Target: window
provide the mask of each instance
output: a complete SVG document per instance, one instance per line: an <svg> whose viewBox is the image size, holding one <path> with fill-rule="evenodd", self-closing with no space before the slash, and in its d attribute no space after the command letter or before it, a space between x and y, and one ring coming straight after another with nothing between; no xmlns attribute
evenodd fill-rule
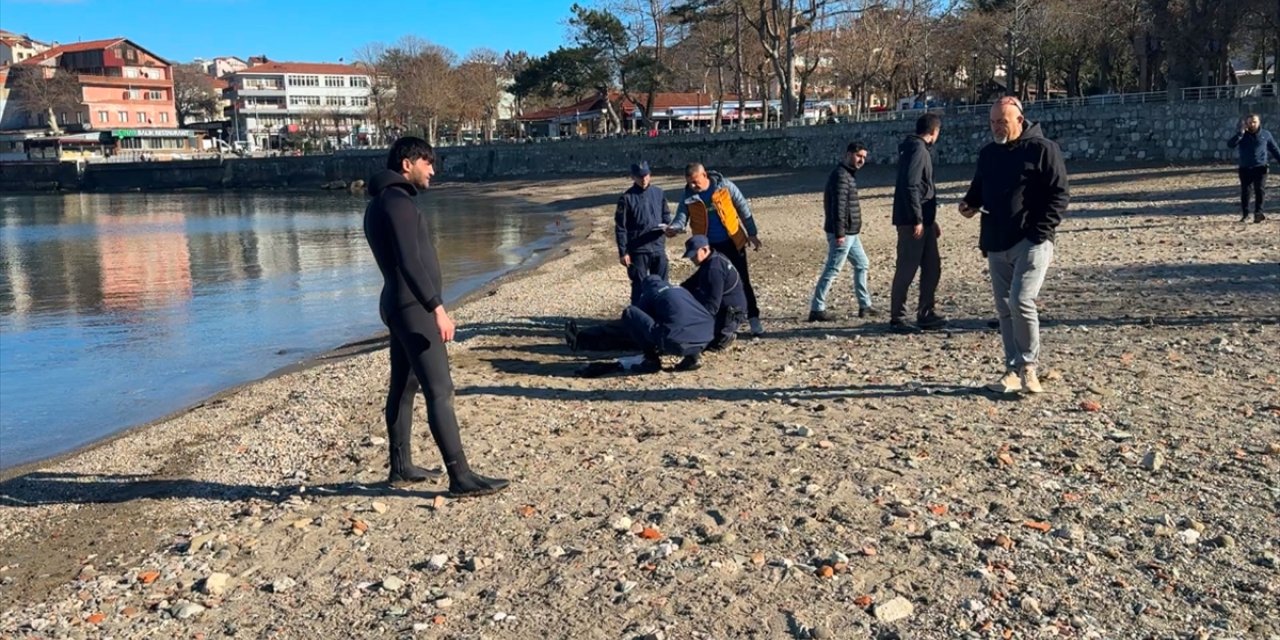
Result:
<svg viewBox="0 0 1280 640"><path fill-rule="evenodd" d="M164 91L152 90L147 92L146 99L151 100L164 100Z"/></svg>
<svg viewBox="0 0 1280 640"><path fill-rule="evenodd" d="M325 101L326 106L346 106L346 98L342 96L326 96Z"/></svg>
<svg viewBox="0 0 1280 640"><path fill-rule="evenodd" d="M84 123L85 116L84 112L77 112L76 115L76 121L79 125Z"/></svg>
<svg viewBox="0 0 1280 640"><path fill-rule="evenodd" d="M356 96L351 98L350 104L353 106L361 107L369 105L368 97L362 96Z"/></svg>
<svg viewBox="0 0 1280 640"><path fill-rule="evenodd" d="M136 113L137 117L138 124L147 124L147 116L145 112L140 111Z"/></svg>
<svg viewBox="0 0 1280 640"><path fill-rule="evenodd" d="M346 87L345 77L341 76L325 76L324 81L325 82L324 86L329 87Z"/></svg>
<svg viewBox="0 0 1280 640"><path fill-rule="evenodd" d="M117 114L119 123L128 123L128 111L118 111Z"/></svg>
<svg viewBox="0 0 1280 640"><path fill-rule="evenodd" d="M127 94L128 100L137 100L141 99L141 92L138 90L128 90Z"/></svg>
<svg viewBox="0 0 1280 640"><path fill-rule="evenodd" d="M129 78L138 78L138 69L131 67L126 67L124 70L124 77Z"/></svg>
<svg viewBox="0 0 1280 640"><path fill-rule="evenodd" d="M369 87L369 82L367 76L354 76L350 78L352 87Z"/></svg>
<svg viewBox="0 0 1280 640"><path fill-rule="evenodd" d="M99 123L109 123L109 112L101 109L98 113L98 119Z"/></svg>
<svg viewBox="0 0 1280 640"><path fill-rule="evenodd" d="M287 75L287 81L290 86L311 87L316 87L320 86L319 75Z"/></svg>
<svg viewBox="0 0 1280 640"><path fill-rule="evenodd" d="M295 106L321 106L321 96L296 96L290 96L290 105Z"/></svg>
<svg viewBox="0 0 1280 640"><path fill-rule="evenodd" d="M160 115L160 122L163 123L168 123L169 121L169 113L167 112L161 112Z"/></svg>

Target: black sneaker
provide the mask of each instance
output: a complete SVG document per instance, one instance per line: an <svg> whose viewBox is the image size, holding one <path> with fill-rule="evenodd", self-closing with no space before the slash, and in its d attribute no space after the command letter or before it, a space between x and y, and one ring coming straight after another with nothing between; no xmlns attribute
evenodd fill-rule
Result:
<svg viewBox="0 0 1280 640"><path fill-rule="evenodd" d="M883 313L880 309L873 307L860 307L858 314L859 318L874 317L878 317L883 315Z"/></svg>
<svg viewBox="0 0 1280 640"><path fill-rule="evenodd" d="M683 372L696 370L701 368L700 357L696 354L684 357L674 368L675 371Z"/></svg>
<svg viewBox="0 0 1280 640"><path fill-rule="evenodd" d="M911 325L900 319L892 319L889 323L889 330L895 333L904 334L914 333L917 329Z"/></svg>
<svg viewBox="0 0 1280 640"><path fill-rule="evenodd" d="M1254 214L1253 223L1260 223L1266 220L1266 216L1261 212L1257 212Z"/></svg>
<svg viewBox="0 0 1280 640"><path fill-rule="evenodd" d="M392 471L389 476L388 482L391 486L396 487L428 481L437 480L444 476L443 471L428 469L411 465L406 468Z"/></svg>
<svg viewBox="0 0 1280 640"><path fill-rule="evenodd" d="M917 326L924 330L935 330L940 329L946 326L948 321L945 317L934 315L919 319L917 322Z"/></svg>
<svg viewBox="0 0 1280 640"><path fill-rule="evenodd" d="M721 352L727 350L735 342L737 338L736 334L731 334L720 338L708 345L707 350L715 352Z"/></svg>
<svg viewBox="0 0 1280 640"><path fill-rule="evenodd" d="M642 363L632 369L632 372L640 374L650 374L660 372L662 368L662 366L660 358L656 356L647 356Z"/></svg>
<svg viewBox="0 0 1280 640"><path fill-rule="evenodd" d="M449 487L448 496L455 499L490 495L502 491L510 485L509 480L501 478L489 478L472 472L469 476L452 480Z"/></svg>
<svg viewBox="0 0 1280 640"><path fill-rule="evenodd" d="M808 317L808 322L825 322L834 321L836 317L824 310L811 310Z"/></svg>

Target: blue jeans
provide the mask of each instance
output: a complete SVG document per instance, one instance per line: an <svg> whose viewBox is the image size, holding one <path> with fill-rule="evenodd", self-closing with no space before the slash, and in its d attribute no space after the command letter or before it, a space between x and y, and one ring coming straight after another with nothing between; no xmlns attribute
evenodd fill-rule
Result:
<svg viewBox="0 0 1280 640"><path fill-rule="evenodd" d="M872 308L872 300L867 283L869 263L858 234L846 235L842 246L837 246L835 234L827 233L828 253L824 269L817 283L811 303L811 311L825 311L827 306L827 296L836 277L841 272L846 261L852 262L854 270L854 289L860 308Z"/></svg>

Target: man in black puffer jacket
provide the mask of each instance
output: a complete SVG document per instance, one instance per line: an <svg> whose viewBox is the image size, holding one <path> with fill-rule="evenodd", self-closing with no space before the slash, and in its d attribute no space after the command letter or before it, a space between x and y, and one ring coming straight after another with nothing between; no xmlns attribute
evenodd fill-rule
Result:
<svg viewBox="0 0 1280 640"><path fill-rule="evenodd" d="M972 217L981 211L979 246L987 258L1002 339L1004 375L988 388L999 393L1042 392L1036 369L1040 351L1037 299L1054 254L1056 230L1069 203L1068 179L1062 154L1057 144L1045 138L1039 125L1025 120L1019 99L1007 96L992 106L990 120L994 140L980 151L974 178L958 209L963 216Z"/></svg>
<svg viewBox="0 0 1280 640"><path fill-rule="evenodd" d="M833 316L827 312L827 296L834 281L847 261L854 265L854 290L859 306L859 318L876 314L867 283L869 262L860 239L862 220L855 173L867 162L868 150L862 145L852 141L847 147L844 159L830 174L824 190L824 230L827 236L828 252L824 268L817 283L811 302L809 322L833 320Z"/></svg>

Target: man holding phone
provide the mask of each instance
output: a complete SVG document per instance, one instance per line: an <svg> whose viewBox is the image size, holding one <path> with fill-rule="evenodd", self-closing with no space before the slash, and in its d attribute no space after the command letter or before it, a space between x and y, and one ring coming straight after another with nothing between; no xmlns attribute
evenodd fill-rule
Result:
<svg viewBox="0 0 1280 640"><path fill-rule="evenodd" d="M968 219L985 209L980 219L979 247L987 258L1002 338L1005 374L987 388L1000 393L1043 392L1036 370L1040 349L1037 298L1053 256L1056 230L1069 203L1068 178L1059 145L1044 137L1039 125L1025 120L1019 99L1005 96L992 107L989 120L994 140L980 151L973 181L959 205L959 212Z"/></svg>

